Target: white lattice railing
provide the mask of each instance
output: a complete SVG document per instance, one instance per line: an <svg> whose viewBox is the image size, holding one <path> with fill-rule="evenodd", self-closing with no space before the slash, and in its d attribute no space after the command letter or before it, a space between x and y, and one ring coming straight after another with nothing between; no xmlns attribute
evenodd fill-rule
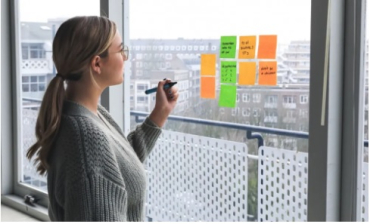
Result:
<svg viewBox="0 0 370 224"><path fill-rule="evenodd" d="M44 74L51 73L52 71L52 67L50 67L50 63L49 60L45 59L31 59L27 60L22 60L21 69L22 74L32 74L39 73Z"/></svg>
<svg viewBox="0 0 370 224"><path fill-rule="evenodd" d="M248 193L248 154L246 144L169 131L163 131L155 147L147 160L148 182L149 187L148 191L146 215L154 221L247 221Z"/></svg>
<svg viewBox="0 0 370 224"><path fill-rule="evenodd" d="M294 151L268 147L260 147L259 152L258 169L259 173L258 190L258 221L307 221L307 192L308 170L308 153Z"/></svg>

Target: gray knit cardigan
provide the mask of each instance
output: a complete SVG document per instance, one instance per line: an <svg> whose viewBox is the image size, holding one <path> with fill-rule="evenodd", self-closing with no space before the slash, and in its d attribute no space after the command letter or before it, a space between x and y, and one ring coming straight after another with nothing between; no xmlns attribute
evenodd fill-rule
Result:
<svg viewBox="0 0 370 224"><path fill-rule="evenodd" d="M50 167L47 171L47 179L49 198L49 216L52 221L144 221L144 203L146 192L146 178L143 163L151 151L162 130L152 122L148 118L132 132L126 138L118 126L107 111L99 105L97 116L82 105L66 100L63 106L63 113L59 132L49 158Z"/></svg>

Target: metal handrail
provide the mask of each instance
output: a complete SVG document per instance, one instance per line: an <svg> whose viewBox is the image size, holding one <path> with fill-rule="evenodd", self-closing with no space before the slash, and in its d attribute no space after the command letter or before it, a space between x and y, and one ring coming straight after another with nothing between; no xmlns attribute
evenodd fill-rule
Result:
<svg viewBox="0 0 370 224"><path fill-rule="evenodd" d="M306 132L294 131L274 128L262 127L251 125L240 124L228 122L209 120L205 119L191 118L171 115L167 118L168 120L199 124L230 128L236 129L243 130L247 131L247 139L257 138L259 141L258 145L263 147L263 137L258 133L251 133L254 132L258 132L278 135L283 136L299 138L308 139L310 135ZM135 111L130 111L130 115L135 117L137 123L142 122L142 119L139 119L140 116L143 117L149 116L149 112ZM368 140L364 140L364 147L368 147Z"/></svg>

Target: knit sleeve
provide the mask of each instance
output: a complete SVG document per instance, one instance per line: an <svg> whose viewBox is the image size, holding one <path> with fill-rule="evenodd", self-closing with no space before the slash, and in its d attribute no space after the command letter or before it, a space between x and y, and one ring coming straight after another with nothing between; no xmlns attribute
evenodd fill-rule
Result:
<svg viewBox="0 0 370 224"><path fill-rule="evenodd" d="M154 147L157 140L162 131L159 127L148 118L146 118L146 119L142 124L137 126L135 130L130 133L127 137L128 140L135 151L141 162L144 162L147 157L150 153L153 148Z"/></svg>
<svg viewBox="0 0 370 224"><path fill-rule="evenodd" d="M69 132L74 132L69 147L64 150L68 153L66 163L64 169L65 173L63 183L62 197L64 212L64 221L127 221L127 195L124 182L119 172L119 168L110 152L110 146L106 136L100 131L98 127L91 123L86 121L86 118L79 118L72 121L74 125Z"/></svg>

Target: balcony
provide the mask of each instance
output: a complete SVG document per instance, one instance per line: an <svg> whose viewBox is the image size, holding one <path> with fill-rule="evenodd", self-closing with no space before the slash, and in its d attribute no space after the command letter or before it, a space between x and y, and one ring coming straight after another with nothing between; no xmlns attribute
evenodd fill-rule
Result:
<svg viewBox="0 0 370 224"><path fill-rule="evenodd" d="M49 60L45 59L31 59L29 60L22 60L21 74L23 75L34 74L47 74L52 72L52 68L49 62Z"/></svg>
<svg viewBox="0 0 370 224"><path fill-rule="evenodd" d="M296 109L296 103L283 103L283 107L287 109Z"/></svg>
<svg viewBox="0 0 370 224"><path fill-rule="evenodd" d="M265 102L264 104L264 108L277 108L278 104L276 103L269 103Z"/></svg>
<svg viewBox="0 0 370 224"><path fill-rule="evenodd" d="M283 119L283 123L296 123L296 118L288 117L284 117Z"/></svg>
<svg viewBox="0 0 370 224"><path fill-rule="evenodd" d="M264 123L277 123L278 121L278 117L276 116L265 116L264 119Z"/></svg>
<svg viewBox="0 0 370 224"><path fill-rule="evenodd" d="M170 116L167 120L193 124L204 125L245 131L247 140L257 139L258 153L252 153L245 142L238 142L164 130L159 138L155 147L145 163L148 184L145 215L149 221L307 221L308 153L265 146L261 133L270 134L297 139L308 139L308 133L209 120L182 117L178 116ZM26 150L34 141L33 135L39 106L24 106L22 111L23 119L23 158ZM41 177L35 172L35 168L29 164L23 159L23 173L27 183L41 188L46 182L46 177ZM362 218L367 222L368 206L368 163L363 163L363 177L364 184L362 194ZM139 122L150 113L144 112L130 111L134 119ZM254 212L248 209L253 206L256 208ZM363 143L368 148L368 140ZM256 181L255 186L251 180Z"/></svg>

